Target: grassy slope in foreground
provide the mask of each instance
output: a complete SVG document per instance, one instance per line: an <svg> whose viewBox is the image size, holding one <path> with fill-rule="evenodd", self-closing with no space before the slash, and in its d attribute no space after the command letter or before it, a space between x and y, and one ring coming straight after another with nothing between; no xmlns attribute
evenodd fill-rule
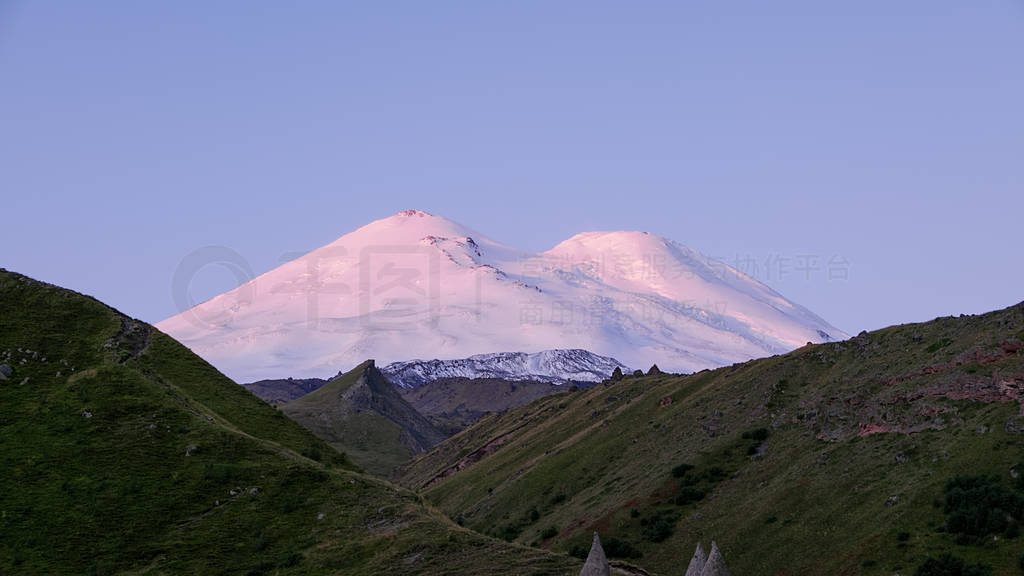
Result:
<svg viewBox="0 0 1024 576"><path fill-rule="evenodd" d="M479 531L562 551L587 545L592 529L631 544L644 556L634 562L661 575L682 574L696 541L717 540L734 574L911 574L926 558L947 550L993 567L996 574L1018 574L1024 539L989 538L984 546L957 544L954 535L937 531L945 519L942 503L946 481L957 474L992 474L1007 488L1024 457L1024 424L1020 396L1024 383L1024 361L1018 339L1024 338L1024 304L981 316L939 319L922 324L891 327L842 342L807 346L788 354L686 376L662 375L633 378L542 399L501 415L491 415L415 460L400 481L419 490L444 512ZM697 467L680 478L673 477L672 469L683 463ZM760 427L768 432L763 442L747 433ZM682 484L686 477L697 482L685 495Z"/></svg>
<svg viewBox="0 0 1024 576"><path fill-rule="evenodd" d="M0 384L0 574L330 574L571 573L578 564L567 558L497 542L466 531L423 507L416 495L359 473L326 444L222 375L172 339L142 323L131 320L91 298L0 270L0 362L14 367L14 374Z"/></svg>

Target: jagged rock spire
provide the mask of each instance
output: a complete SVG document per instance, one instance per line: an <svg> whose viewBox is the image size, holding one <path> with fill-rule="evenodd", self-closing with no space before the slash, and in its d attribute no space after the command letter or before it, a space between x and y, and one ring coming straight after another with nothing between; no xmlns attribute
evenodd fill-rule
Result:
<svg viewBox="0 0 1024 576"><path fill-rule="evenodd" d="M584 566L580 573L580 576L610 576L610 566L602 547L597 531L595 532L591 549Z"/></svg>
<svg viewBox="0 0 1024 576"><path fill-rule="evenodd" d="M697 546L686 572L684 576L700 576L707 561L707 556L700 542L698 542Z"/></svg>
<svg viewBox="0 0 1024 576"><path fill-rule="evenodd" d="M700 576L731 576L716 543L712 540L711 550L703 569Z"/></svg>

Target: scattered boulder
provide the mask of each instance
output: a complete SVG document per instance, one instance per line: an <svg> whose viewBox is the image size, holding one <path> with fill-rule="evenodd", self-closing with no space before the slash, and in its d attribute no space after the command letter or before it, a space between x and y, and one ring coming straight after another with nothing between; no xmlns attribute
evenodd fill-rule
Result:
<svg viewBox="0 0 1024 576"><path fill-rule="evenodd" d="M648 369L647 375L659 375L663 373L661 371L656 364L653 364L649 370Z"/></svg>
<svg viewBox="0 0 1024 576"><path fill-rule="evenodd" d="M1024 432L1024 423L1018 418L1012 417L1006 421L1005 426L1005 430L1007 433L1016 435Z"/></svg>
<svg viewBox="0 0 1024 576"><path fill-rule="evenodd" d="M893 495L893 496L888 497L885 503L886 506L889 507L895 506L899 501L899 497L897 495Z"/></svg>
<svg viewBox="0 0 1024 576"><path fill-rule="evenodd" d="M610 380L614 382L622 379L623 375L622 370L617 366L610 377Z"/></svg>
<svg viewBox="0 0 1024 576"><path fill-rule="evenodd" d="M591 549L584 566L580 573L580 576L610 576L611 572L609 563L604 552L597 532L595 532Z"/></svg>
<svg viewBox="0 0 1024 576"><path fill-rule="evenodd" d="M4 364L0 366L0 380L5 380L13 376L14 371L12 367L8 365Z"/></svg>

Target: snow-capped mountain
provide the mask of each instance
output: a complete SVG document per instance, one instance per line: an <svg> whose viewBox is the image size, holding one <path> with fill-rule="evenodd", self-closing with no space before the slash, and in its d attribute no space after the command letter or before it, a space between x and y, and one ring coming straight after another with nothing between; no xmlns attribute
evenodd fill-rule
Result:
<svg viewBox="0 0 1024 576"><path fill-rule="evenodd" d="M404 388L413 388L436 379L454 377L477 378L496 378L513 381L529 380L557 384L563 384L571 381L580 382L600 382L609 377L617 366L625 372L630 369L613 358L601 356L582 349L548 350L530 354L521 352L507 352L475 355L468 358L448 360L418 360L395 362L380 369L394 385Z"/></svg>
<svg viewBox="0 0 1024 576"><path fill-rule="evenodd" d="M545 252L533 254L505 246L450 220L412 209L372 223L156 325L239 382L284 376L308 377L348 370L369 357L383 364L414 358L459 358L498 352L580 348L643 368L655 363L667 371L687 372L787 351L808 343L848 337L811 312L737 270L668 239L644 232L592 232L579 234Z"/></svg>

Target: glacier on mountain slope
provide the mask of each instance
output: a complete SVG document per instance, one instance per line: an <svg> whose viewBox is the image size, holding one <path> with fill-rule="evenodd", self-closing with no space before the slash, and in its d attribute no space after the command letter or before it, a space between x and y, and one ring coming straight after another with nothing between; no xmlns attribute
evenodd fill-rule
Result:
<svg viewBox="0 0 1024 576"><path fill-rule="evenodd" d="M394 362L380 369L394 385L404 388L413 388L439 378L463 377L468 378L497 378L514 381L527 380L558 384L573 382L600 382L609 377L617 367L626 373L630 368L612 358L597 355L585 350L572 349L568 350L546 350L531 354L520 352L505 352L475 355L468 358L445 360L417 360Z"/></svg>
<svg viewBox="0 0 1024 576"><path fill-rule="evenodd" d="M453 359L500 352L524 352L576 348L615 358L629 366L645 368L656 362L663 370L687 372L784 352L810 342L844 339L848 336L817 316L739 271L668 239L644 232L590 232L577 235L536 255L505 246L452 221L412 209L370 224L156 325L239 382L285 376L310 377L349 369L369 357L383 364L417 358Z"/></svg>

